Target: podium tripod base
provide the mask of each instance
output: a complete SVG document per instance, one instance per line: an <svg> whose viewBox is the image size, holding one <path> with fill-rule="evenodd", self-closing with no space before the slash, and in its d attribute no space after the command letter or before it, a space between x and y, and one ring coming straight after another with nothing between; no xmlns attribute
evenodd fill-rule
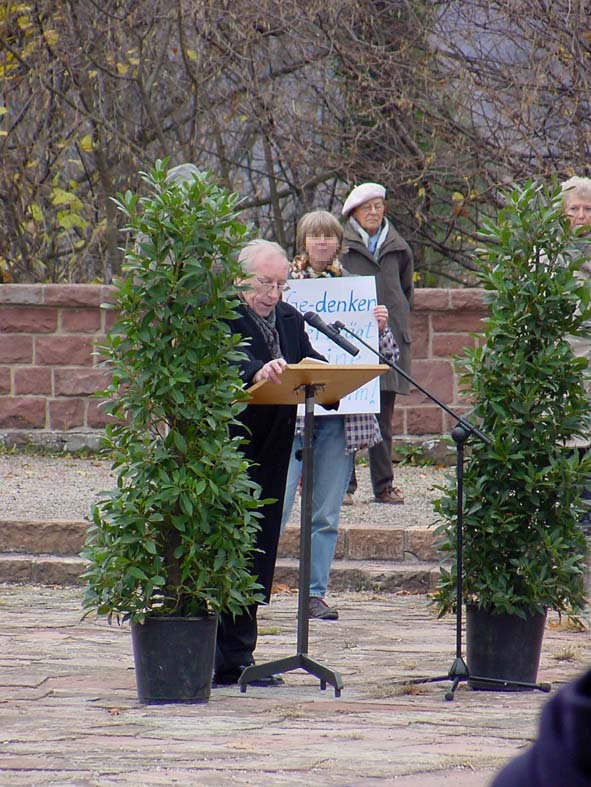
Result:
<svg viewBox="0 0 591 787"><path fill-rule="evenodd" d="M246 692L247 686L250 682L281 673L302 669L318 678L320 682L320 689L325 691L327 684L334 686L335 697L339 697L344 684L339 673L313 660L303 653L299 653L295 655L260 665L247 666L242 673L238 682L242 693Z"/></svg>
<svg viewBox="0 0 591 787"><path fill-rule="evenodd" d="M551 691L551 683L532 683L523 681L503 679L471 675L465 662L461 657L456 657L447 675L414 679L404 682L408 685L414 685L446 681L448 680L453 683L445 695L445 700L450 701L454 699L455 692L460 682L468 681L475 684L474 689L479 690L538 690L546 693Z"/></svg>

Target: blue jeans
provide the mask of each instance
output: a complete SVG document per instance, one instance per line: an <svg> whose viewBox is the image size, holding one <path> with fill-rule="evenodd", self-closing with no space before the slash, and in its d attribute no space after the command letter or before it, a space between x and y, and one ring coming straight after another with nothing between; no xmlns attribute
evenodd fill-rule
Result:
<svg viewBox="0 0 591 787"><path fill-rule="evenodd" d="M323 598L326 594L331 565L337 541L339 513L351 474L355 455L345 453L345 437L344 416L321 416L314 419L313 445L314 459L311 542L310 595ZM303 435L295 437L290 460L281 527L283 531L291 513L302 469L302 462L296 459L296 452L303 450Z"/></svg>

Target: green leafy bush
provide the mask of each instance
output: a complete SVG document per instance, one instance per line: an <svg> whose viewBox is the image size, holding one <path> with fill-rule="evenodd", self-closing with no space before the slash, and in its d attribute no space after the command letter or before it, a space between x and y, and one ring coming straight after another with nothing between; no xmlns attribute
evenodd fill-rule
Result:
<svg viewBox="0 0 591 787"><path fill-rule="evenodd" d="M468 352L461 363L462 381L474 401L474 420L493 441L486 446L473 437L464 472L463 601L504 613L524 615L550 608L576 616L585 604L583 585L585 538L578 523L581 515L581 492L591 472L591 460L566 447L578 438L588 439L590 426L589 401L585 391L587 359L575 357L568 336L589 336L589 283L576 273L586 259L580 253L581 239L574 238L564 217L560 191L529 183L510 192L495 224L487 221L482 232L483 246L475 255L481 266L479 275L489 306L482 345ZM442 572L435 600L441 614L455 609L457 566L455 561L457 488L452 479L435 506L444 523L438 527L442 549L451 559L451 568Z"/></svg>
<svg viewBox="0 0 591 787"><path fill-rule="evenodd" d="M103 350L112 375L106 408L117 420L106 429L105 448L112 454L118 475L117 489L104 495L94 507L84 555L90 562L84 606L105 615L142 620L145 614L195 615L225 610L235 614L258 597L258 588L249 569L258 522L260 488L247 477L248 464L240 450L240 438L230 438L230 427L246 404L237 362L241 356L238 338L232 337L224 321L232 317L239 292L233 282L239 271L234 252L244 243L247 229L235 219L235 197L226 195L206 174L197 174L188 182L168 183L166 162L158 162L153 171L142 176L148 192L144 197L128 192L116 201L125 216L132 243L126 257L125 278L119 283L115 308L120 314Z"/></svg>

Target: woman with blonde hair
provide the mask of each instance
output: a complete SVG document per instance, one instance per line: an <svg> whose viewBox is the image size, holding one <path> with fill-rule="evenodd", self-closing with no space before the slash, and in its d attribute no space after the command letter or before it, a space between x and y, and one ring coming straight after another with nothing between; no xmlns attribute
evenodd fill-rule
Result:
<svg viewBox="0 0 591 787"><path fill-rule="evenodd" d="M314 419L313 449L314 453L309 617L324 620L336 620L339 612L324 601L338 534L339 514L351 475L356 451L376 444L382 440L376 416L369 414L336 415L321 415ZM290 266L290 279L336 278L348 275L339 261L339 255L344 252L343 242L344 232L338 220L329 212L318 210L306 214L299 220L296 236L297 254ZM303 418L298 418L288 474L282 521L282 530L291 513L302 469L300 457L303 446ZM388 313L384 305L374 307L374 314L378 322L381 353L391 360L397 360L397 348L391 331L387 324Z"/></svg>

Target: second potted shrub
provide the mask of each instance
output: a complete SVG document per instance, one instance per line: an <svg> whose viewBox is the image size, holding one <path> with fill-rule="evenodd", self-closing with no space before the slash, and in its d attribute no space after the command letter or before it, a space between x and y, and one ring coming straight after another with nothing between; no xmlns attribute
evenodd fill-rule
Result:
<svg viewBox="0 0 591 787"><path fill-rule="evenodd" d="M587 441L591 424L589 402L584 388L587 360L574 355L568 336L587 335L591 314L588 283L576 275L584 259L576 248L563 211L560 191L529 183L510 192L496 222L484 224L482 248L475 254L480 263L479 279L485 291L489 309L482 345L467 352L462 364L464 384L473 401L475 421L491 439L490 446L474 441L464 469L463 600L467 606L468 662L471 673L491 677L535 682L547 608L576 619L584 609L585 538L579 525L582 489L591 472L591 459L568 447L580 437ZM441 614L455 609L457 572L455 557L457 490L453 482L435 506L444 521L438 530L444 554L451 556L451 567L443 569L435 599ZM528 621L538 651L524 657ZM499 653L489 652L494 644L502 646Z"/></svg>

